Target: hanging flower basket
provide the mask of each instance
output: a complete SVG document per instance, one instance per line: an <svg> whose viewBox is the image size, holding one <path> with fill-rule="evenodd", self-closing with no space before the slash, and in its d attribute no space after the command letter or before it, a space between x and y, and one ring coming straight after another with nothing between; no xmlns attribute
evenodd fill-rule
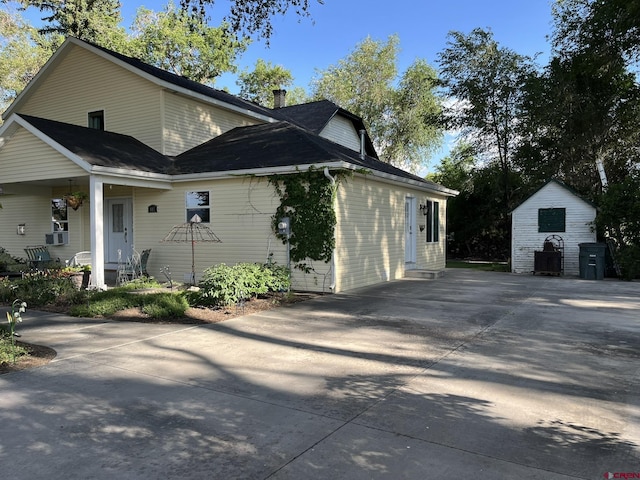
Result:
<svg viewBox="0 0 640 480"><path fill-rule="evenodd" d="M84 192L74 192L68 194L64 197L66 202L67 206L71 207L73 210L77 210L81 205L82 207L84 200L88 199L88 195Z"/></svg>

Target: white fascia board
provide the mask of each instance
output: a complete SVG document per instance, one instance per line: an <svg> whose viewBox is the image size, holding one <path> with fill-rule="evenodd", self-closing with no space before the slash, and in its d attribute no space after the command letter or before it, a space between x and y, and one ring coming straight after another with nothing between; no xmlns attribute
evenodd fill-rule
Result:
<svg viewBox="0 0 640 480"><path fill-rule="evenodd" d="M134 186L168 190L172 189L172 175L154 173L128 169L99 166L92 166L91 170L91 174L101 177L105 183L110 183L128 186Z"/></svg>
<svg viewBox="0 0 640 480"><path fill-rule="evenodd" d="M75 154L46 135L22 118L15 114L13 114L6 123L14 123L19 125L50 147L73 162L85 171L90 172L92 165L81 158L81 157Z"/></svg>
<svg viewBox="0 0 640 480"><path fill-rule="evenodd" d="M320 170L325 167L334 168L342 168L341 163L326 163L322 164L302 164L293 166L273 167L268 167L256 169L230 170L219 172L206 172L190 174L174 175L173 178L174 182L188 182L198 180L205 180L226 179L247 176L265 176L277 174L290 174L305 171L312 167Z"/></svg>
<svg viewBox="0 0 640 480"><path fill-rule="evenodd" d="M171 93L177 93L215 106L270 123L277 121L272 117L260 114L247 109L244 109L193 91L169 82L164 81L133 66L119 59L112 56L105 52L90 45L82 43L78 44L99 56L147 80L165 89Z"/></svg>
<svg viewBox="0 0 640 480"><path fill-rule="evenodd" d="M320 170L326 167L330 169L342 169L355 171L357 175L359 170L363 170L363 168L347 162L339 161L337 162L329 162L318 164L301 164L293 166L274 167L218 172L208 172L193 174L175 175L173 178L175 182L185 182L199 180L206 180L225 179L246 176L265 176L277 174L291 174L313 168ZM405 187L409 185L414 188L444 196L456 196L459 192L444 187L436 188L418 181L365 168L368 173L360 173L365 177L370 175L381 181Z"/></svg>
<svg viewBox="0 0 640 480"><path fill-rule="evenodd" d="M443 196L450 197L457 196L460 192L438 185L437 187L415 180L374 170L369 170L369 174L384 182L406 187L408 184L412 187L423 191L437 194ZM358 170L358 167L347 163L349 169Z"/></svg>

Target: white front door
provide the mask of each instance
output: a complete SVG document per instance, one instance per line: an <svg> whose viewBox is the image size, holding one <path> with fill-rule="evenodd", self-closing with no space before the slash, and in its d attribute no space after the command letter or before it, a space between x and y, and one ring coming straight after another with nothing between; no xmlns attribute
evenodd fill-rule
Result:
<svg viewBox="0 0 640 480"><path fill-rule="evenodd" d="M405 260L406 268L410 269L415 268L416 256L416 199L412 197L407 197L405 201Z"/></svg>
<svg viewBox="0 0 640 480"><path fill-rule="evenodd" d="M107 199L105 203L105 228L106 232L105 245L105 263L118 263L118 251L121 250L122 260L125 260L133 254L133 227L132 202L131 198L120 198L118 199Z"/></svg>

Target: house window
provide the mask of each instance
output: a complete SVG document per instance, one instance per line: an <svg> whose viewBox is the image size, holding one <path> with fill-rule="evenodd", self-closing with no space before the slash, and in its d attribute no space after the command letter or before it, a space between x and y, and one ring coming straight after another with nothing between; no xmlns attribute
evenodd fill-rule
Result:
<svg viewBox="0 0 640 480"><path fill-rule="evenodd" d="M105 127L104 116L104 110L89 112L88 115L88 127L90 128L104 131Z"/></svg>
<svg viewBox="0 0 640 480"><path fill-rule="evenodd" d="M425 215L426 217L426 243L435 243L439 242L440 223L439 220L439 202L435 201L427 200L426 203Z"/></svg>
<svg viewBox="0 0 640 480"><path fill-rule="evenodd" d="M193 191L191 192L187 192L186 197L186 222L193 221L194 215L198 215L203 223L210 223L210 196L209 191Z"/></svg>
<svg viewBox="0 0 640 480"><path fill-rule="evenodd" d="M565 208L546 208L538 210L538 232L565 232L566 210Z"/></svg>
<svg viewBox="0 0 640 480"><path fill-rule="evenodd" d="M51 219L52 225L51 229L52 233L65 231L69 230L68 220L67 209L66 201L61 198L53 198L51 201Z"/></svg>

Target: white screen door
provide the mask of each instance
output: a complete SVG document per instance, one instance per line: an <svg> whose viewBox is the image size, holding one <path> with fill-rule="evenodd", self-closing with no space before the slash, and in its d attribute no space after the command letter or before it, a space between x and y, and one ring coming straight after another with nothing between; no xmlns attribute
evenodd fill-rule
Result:
<svg viewBox="0 0 640 480"><path fill-rule="evenodd" d="M105 263L118 263L118 250L121 250L123 260L132 255L133 247L132 200L128 198L121 199L107 199L105 205L106 232L105 253Z"/></svg>

